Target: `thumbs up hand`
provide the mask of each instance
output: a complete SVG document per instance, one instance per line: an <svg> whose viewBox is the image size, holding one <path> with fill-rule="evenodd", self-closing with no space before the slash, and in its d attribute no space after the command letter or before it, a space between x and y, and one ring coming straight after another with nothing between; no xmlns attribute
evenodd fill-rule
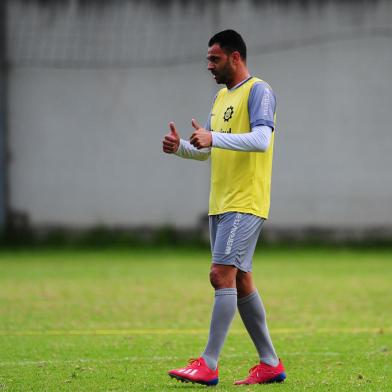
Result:
<svg viewBox="0 0 392 392"><path fill-rule="evenodd" d="M192 125L195 130L191 136L190 141L191 144L198 149L209 147L212 145L212 136L210 131L208 131L199 125L199 123L194 119L192 119Z"/></svg>
<svg viewBox="0 0 392 392"><path fill-rule="evenodd" d="M174 122L170 122L169 125L170 129L169 133L166 134L162 142L164 152L170 154L177 152L180 142L180 137L175 126Z"/></svg>

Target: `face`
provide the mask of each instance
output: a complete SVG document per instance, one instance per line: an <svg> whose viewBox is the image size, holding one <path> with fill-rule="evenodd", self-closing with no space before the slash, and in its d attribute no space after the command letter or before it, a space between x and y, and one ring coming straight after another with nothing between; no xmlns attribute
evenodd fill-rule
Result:
<svg viewBox="0 0 392 392"><path fill-rule="evenodd" d="M209 47L207 56L208 64L207 68L212 74L214 78L218 84L229 84L233 77L235 70L233 59L233 54L226 54L222 49L219 44L215 44Z"/></svg>

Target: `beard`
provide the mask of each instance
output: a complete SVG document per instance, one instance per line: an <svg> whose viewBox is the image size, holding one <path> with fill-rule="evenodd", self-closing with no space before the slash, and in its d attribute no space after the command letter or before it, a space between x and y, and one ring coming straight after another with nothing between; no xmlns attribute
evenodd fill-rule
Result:
<svg viewBox="0 0 392 392"><path fill-rule="evenodd" d="M234 73L229 63L226 63L225 65L220 71L216 72L212 72L212 74L213 74L217 84L227 84L232 78Z"/></svg>

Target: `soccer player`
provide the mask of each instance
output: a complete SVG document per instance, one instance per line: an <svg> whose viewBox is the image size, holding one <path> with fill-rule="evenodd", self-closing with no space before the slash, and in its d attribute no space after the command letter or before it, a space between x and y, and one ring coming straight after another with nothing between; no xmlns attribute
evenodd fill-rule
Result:
<svg viewBox="0 0 392 392"><path fill-rule="evenodd" d="M259 354L260 363L250 369L249 374L244 380L236 381L236 385L282 382L286 377L284 368L275 351L268 331L264 306L252 278L252 259L258 237L264 222L268 217L270 202L270 190L275 124L275 95L268 83L250 75L246 63L246 46L241 36L233 30L226 30L213 35L208 44L208 69L218 84L227 85L216 94L207 123L204 128L192 118L193 133L188 141L181 139L173 122L169 123L170 131L163 139L163 151L183 158L205 160L211 157L211 178L209 208L209 221L212 257L210 280L215 290L215 296L207 346L199 358L192 360L185 367L169 371L168 375L182 381L210 385L218 384L218 359L237 307L246 328Z"/></svg>

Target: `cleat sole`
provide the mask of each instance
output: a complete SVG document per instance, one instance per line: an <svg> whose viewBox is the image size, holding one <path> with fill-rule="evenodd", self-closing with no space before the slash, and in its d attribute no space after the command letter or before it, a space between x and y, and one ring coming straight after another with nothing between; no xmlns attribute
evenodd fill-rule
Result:
<svg viewBox="0 0 392 392"><path fill-rule="evenodd" d="M170 377L182 382L195 384L199 384L207 386L215 386L217 385L219 380L218 378L208 381L204 381L200 380L200 381L195 380L191 380L177 375L168 373L168 374Z"/></svg>
<svg viewBox="0 0 392 392"><path fill-rule="evenodd" d="M283 382L286 378L286 374L283 372L281 373L277 376L270 380L264 383L278 383Z"/></svg>

